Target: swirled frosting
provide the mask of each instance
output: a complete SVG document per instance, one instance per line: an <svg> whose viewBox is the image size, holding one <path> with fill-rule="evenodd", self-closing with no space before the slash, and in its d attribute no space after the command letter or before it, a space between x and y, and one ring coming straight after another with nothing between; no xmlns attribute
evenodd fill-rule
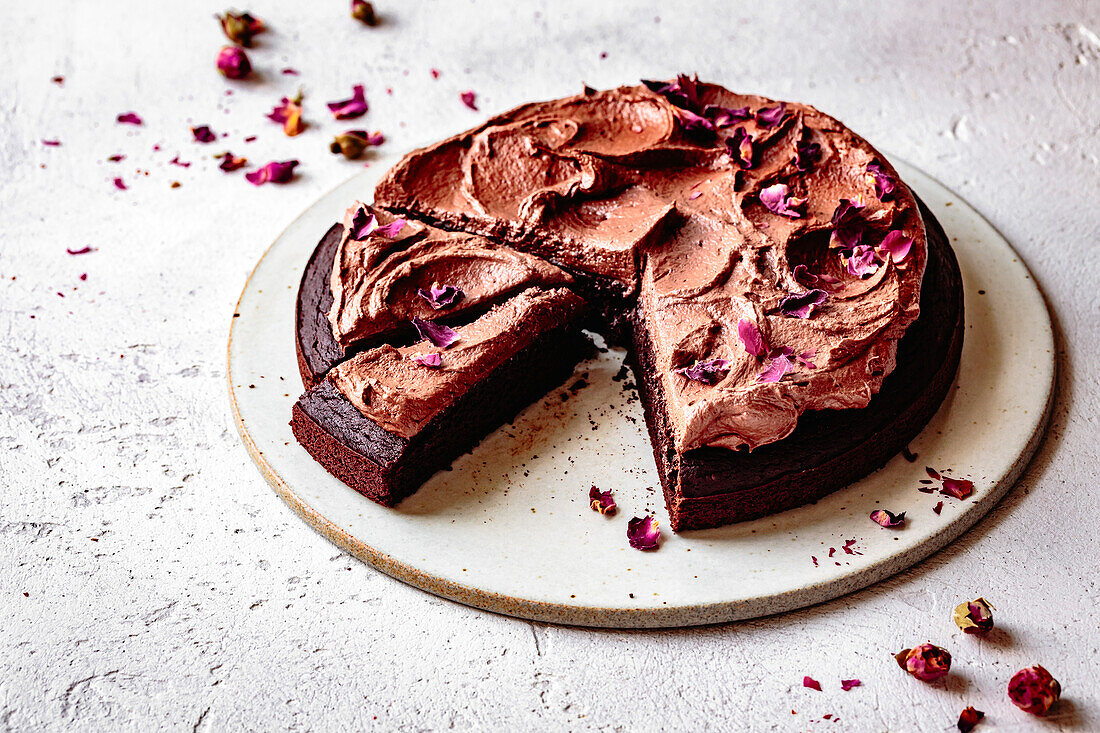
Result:
<svg viewBox="0 0 1100 733"><path fill-rule="evenodd" d="M616 282L624 293L637 293L638 328L645 329L653 368L658 371L675 446L679 451L702 447L751 448L786 437L804 411L864 407L894 367L897 342L917 316L926 255L925 233L914 197L882 155L838 121L807 105L777 102L681 77L677 83L623 87L518 107L458 136L410 153L384 176L376 189L376 203L451 228L485 235L582 273ZM758 333L762 344L747 347L741 332ZM688 368L707 361L707 370Z"/></svg>

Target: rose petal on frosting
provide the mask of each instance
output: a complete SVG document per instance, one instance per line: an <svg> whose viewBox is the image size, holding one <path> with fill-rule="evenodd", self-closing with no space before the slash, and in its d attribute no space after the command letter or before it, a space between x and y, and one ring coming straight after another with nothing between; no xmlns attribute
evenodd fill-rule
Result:
<svg viewBox="0 0 1100 733"><path fill-rule="evenodd" d="M880 509L871 512L870 519L881 526L887 528L895 528L903 525L905 518L905 512L901 512L896 515L884 509Z"/></svg>
<svg viewBox="0 0 1100 733"><path fill-rule="evenodd" d="M269 119L282 125L284 132L287 136L296 136L304 130L305 126L301 119L303 109L301 105L302 94L300 90L293 99L285 97L281 99L280 104L275 106L270 113L266 115Z"/></svg>
<svg viewBox="0 0 1100 733"><path fill-rule="evenodd" d="M249 59L244 50L236 46L225 46L220 50L216 59L216 66L219 72L229 79L239 80L248 76L252 69Z"/></svg>
<svg viewBox="0 0 1100 733"><path fill-rule="evenodd" d="M601 492L597 487L593 485L589 493L590 505L593 510L607 516L614 515L617 510L617 505L613 498L610 490Z"/></svg>
<svg viewBox="0 0 1100 733"><path fill-rule="evenodd" d="M245 178L254 185L262 185L266 183L287 183L292 179L295 167L300 164L298 160L281 161L272 161L255 171L245 174Z"/></svg>
<svg viewBox="0 0 1100 733"><path fill-rule="evenodd" d="M962 733L970 733L981 721L986 714L982 711L978 710L972 706L968 706L960 714L957 724L958 730Z"/></svg>
<svg viewBox="0 0 1100 733"><path fill-rule="evenodd" d="M793 270L793 277L799 282L808 285L816 284L821 279L809 270L805 264L797 264Z"/></svg>
<svg viewBox="0 0 1100 733"><path fill-rule="evenodd" d="M435 369L441 367L442 363L441 355L437 353L423 353L419 354L416 354L411 357L412 361L423 366Z"/></svg>
<svg viewBox="0 0 1100 733"><path fill-rule="evenodd" d="M627 529L628 542L632 548L645 551L658 549L661 534L656 518L650 515L643 517L635 517L628 522Z"/></svg>
<svg viewBox="0 0 1100 733"><path fill-rule="evenodd" d="M811 289L801 293L787 295L780 300L779 305L781 312L788 316L792 316L803 319L808 318L811 314L814 307L822 304L828 299L828 293L819 289Z"/></svg>
<svg viewBox="0 0 1100 733"><path fill-rule="evenodd" d="M866 172L873 180L876 195L879 200L886 201L893 198L897 183L896 179L889 175L886 171L880 164L873 162L866 167Z"/></svg>
<svg viewBox="0 0 1100 733"><path fill-rule="evenodd" d="M140 116L133 112L119 114L116 119L117 123L122 124L143 125L143 121Z"/></svg>
<svg viewBox="0 0 1100 733"><path fill-rule="evenodd" d="M775 107L763 108L757 110L754 116L757 124L763 127L774 127L785 117L786 107L785 103L781 103Z"/></svg>
<svg viewBox="0 0 1100 733"><path fill-rule="evenodd" d="M703 115L711 121L715 127L720 128L731 126L735 123L747 120L752 117L749 107L733 108L728 108L715 105L708 105L704 108Z"/></svg>
<svg viewBox="0 0 1100 733"><path fill-rule="evenodd" d="M909 237L899 230L890 230L886 235L878 247L879 253L886 259L892 260L896 264L904 261L909 254L914 241L913 237Z"/></svg>
<svg viewBox="0 0 1100 733"><path fill-rule="evenodd" d="M247 12L243 13L237 13L230 11L222 15L216 15L227 38L233 42L247 47L251 46L253 36L264 31L265 27L263 21Z"/></svg>
<svg viewBox="0 0 1100 733"><path fill-rule="evenodd" d="M863 201L858 196L854 199L841 199L832 216L831 221L833 228L830 244L849 250L859 244L865 227L865 223L861 212L865 205Z"/></svg>
<svg viewBox="0 0 1100 733"><path fill-rule="evenodd" d="M974 486L973 482L965 479L957 479L945 476L943 478L943 484L941 488L941 493L952 496L957 499L964 499L970 496L973 492Z"/></svg>
<svg viewBox="0 0 1100 733"><path fill-rule="evenodd" d="M1018 671L1012 677L1008 686L1008 695L1013 704L1022 710L1035 715L1045 715L1060 697L1061 689L1060 685L1045 668L1039 665L1035 665Z"/></svg>
<svg viewBox="0 0 1100 733"><path fill-rule="evenodd" d="M791 218L802 218L802 213L797 209L806 203L806 199L792 196L787 185L782 183L777 183L762 189L758 195L760 201L767 209L773 213Z"/></svg>
<svg viewBox="0 0 1100 733"><path fill-rule="evenodd" d="M679 74L674 82L669 82L642 80L643 84L651 91L665 97L670 103L682 109L697 109L698 105L697 82L697 77L689 77L684 74Z"/></svg>
<svg viewBox="0 0 1100 733"><path fill-rule="evenodd" d="M237 157L227 150L226 152L214 157L223 159L219 167L223 172L232 172L242 167L247 164L247 159L243 157Z"/></svg>
<svg viewBox="0 0 1100 733"><path fill-rule="evenodd" d="M796 355L796 361L802 366L811 369L817 369L816 364L811 360L815 358L817 354L817 349L811 349Z"/></svg>
<svg viewBox="0 0 1100 733"><path fill-rule="evenodd" d="M816 690L817 691L822 691L820 683L816 680L808 676L804 676L803 681L803 687Z"/></svg>
<svg viewBox="0 0 1100 733"><path fill-rule="evenodd" d="M123 190L129 189L121 177L116 177L113 179L113 183L116 189Z"/></svg>
<svg viewBox="0 0 1100 733"><path fill-rule="evenodd" d="M857 678L851 679L841 679L841 687L843 691L848 691L855 687L862 686L861 680Z"/></svg>
<svg viewBox="0 0 1100 733"><path fill-rule="evenodd" d="M697 139L709 140L715 135L716 131L715 125L708 119L689 110L677 108L676 112L678 120L682 129L690 136Z"/></svg>
<svg viewBox="0 0 1100 733"><path fill-rule="evenodd" d="M929 643L923 643L911 649L904 649L894 656L901 668L911 675L922 681L929 682L942 678L948 674L951 666L951 654L944 649Z"/></svg>
<svg viewBox="0 0 1100 733"><path fill-rule="evenodd" d="M449 307L460 301L464 297L464 293L456 287L449 285L440 285L434 282L427 291L422 288L418 289L418 295L428 301L432 308L437 310Z"/></svg>
<svg viewBox="0 0 1100 733"><path fill-rule="evenodd" d="M476 95L474 91L470 90L467 90L460 93L460 98L463 104L472 110L479 111L476 102Z"/></svg>
<svg viewBox="0 0 1100 733"><path fill-rule="evenodd" d="M327 103L327 107L332 112L334 119L350 119L358 117L364 114L368 111L368 105L365 97L363 85L354 85L352 97L346 100L331 102Z"/></svg>
<svg viewBox="0 0 1100 733"><path fill-rule="evenodd" d="M705 361L697 361L691 366L678 368L673 371L686 377L690 380L699 382L706 385L715 385L729 373L731 365L727 359L716 358Z"/></svg>
<svg viewBox="0 0 1100 733"><path fill-rule="evenodd" d="M878 264L876 260L874 251L869 245L858 245L853 249L851 254L846 261L846 266L847 272L853 276L861 279L875 273L878 269Z"/></svg>
<svg viewBox="0 0 1100 733"><path fill-rule="evenodd" d="M818 143L800 141L796 145L795 167L802 172L807 172L811 170L816 163L821 157L821 147Z"/></svg>
<svg viewBox="0 0 1100 733"><path fill-rule="evenodd" d="M757 381L764 383L772 383L780 381L792 368L791 362L787 355L781 354L773 358L766 369L757 375Z"/></svg>
<svg viewBox="0 0 1100 733"><path fill-rule="evenodd" d="M754 167L755 163L755 151L753 137L742 127L738 127L732 136L726 140L727 149L732 159L743 169L750 169Z"/></svg>
<svg viewBox="0 0 1100 733"><path fill-rule="evenodd" d="M738 321L738 335L745 348L746 352L752 355L762 357L766 355L768 350L763 337L757 324L753 321L748 319L743 318Z"/></svg>
<svg viewBox="0 0 1100 733"><path fill-rule="evenodd" d="M983 598L979 597L977 599L959 604L953 611L953 621L965 634L985 634L994 627L993 613L994 607Z"/></svg>
<svg viewBox="0 0 1100 733"><path fill-rule="evenodd" d="M429 341L434 345L441 348L446 348L460 340L460 335L455 331L447 326L419 318L414 316L411 321L421 337Z"/></svg>
<svg viewBox="0 0 1100 733"><path fill-rule="evenodd" d="M217 138L209 126L203 125L191 127L190 129L195 140L200 143L209 143L215 141Z"/></svg>

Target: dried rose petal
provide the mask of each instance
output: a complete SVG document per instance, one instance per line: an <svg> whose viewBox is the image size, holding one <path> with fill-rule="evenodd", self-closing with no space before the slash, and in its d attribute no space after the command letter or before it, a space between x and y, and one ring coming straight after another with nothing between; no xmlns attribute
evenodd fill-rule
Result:
<svg viewBox="0 0 1100 733"><path fill-rule="evenodd" d="M226 152L214 157L223 159L219 167L223 172L231 172L239 169L247 164L247 159L243 157L237 157L227 150Z"/></svg>
<svg viewBox="0 0 1100 733"><path fill-rule="evenodd" d="M216 66L219 72L229 79L239 80L245 78L252 70L251 64L243 49L236 46L225 46L220 51L216 60Z"/></svg>
<svg viewBox="0 0 1100 733"><path fill-rule="evenodd" d="M843 691L848 691L851 689L862 685L861 679L841 679L841 686Z"/></svg>
<svg viewBox="0 0 1100 733"><path fill-rule="evenodd" d="M463 104L472 110L478 111L478 108L476 104L476 95L471 89L460 93L460 98Z"/></svg>
<svg viewBox="0 0 1100 733"><path fill-rule="evenodd" d="M431 368L439 368L442 364L442 358L440 354L436 353L423 353L421 354L416 354L411 357L412 361L423 366Z"/></svg>
<svg viewBox="0 0 1100 733"><path fill-rule="evenodd" d="M386 140L381 132L368 133L364 130L350 130L336 136L330 146L330 151L335 154L343 154L346 159L358 159L366 148L381 145Z"/></svg>
<svg viewBox="0 0 1100 733"><path fill-rule="evenodd" d="M1054 703L1060 698L1061 690L1060 684L1051 675L1046 669L1039 665L1018 670L1012 677L1008 686L1008 695L1013 704L1022 710L1035 715L1045 715Z"/></svg>
<svg viewBox="0 0 1100 733"><path fill-rule="evenodd" d="M113 183L116 189L123 190L129 189L121 177L116 177L113 179Z"/></svg>
<svg viewBox="0 0 1100 733"><path fill-rule="evenodd" d="M56 147L61 146L62 143L58 140L50 140L44 139L40 141L43 145L51 147Z"/></svg>
<svg viewBox="0 0 1100 733"><path fill-rule="evenodd" d="M865 226L861 212L865 205L861 198L857 197L853 199L841 199L832 216L831 221L833 228L830 245L838 246L844 249L851 249L860 243Z"/></svg>
<svg viewBox="0 0 1100 733"><path fill-rule="evenodd" d="M332 113L335 119L351 119L364 115L368 110L368 105L365 96L363 85L353 85L353 96L346 100L331 102L327 103L327 106Z"/></svg>
<svg viewBox="0 0 1100 733"><path fill-rule="evenodd" d="M287 75L296 76L301 75L299 71L291 67L286 67L281 70L282 75Z"/></svg>
<svg viewBox="0 0 1100 733"><path fill-rule="evenodd" d="M927 465L925 468L926 473L930 478L935 479L941 479L941 474L935 469Z"/></svg>
<svg viewBox="0 0 1100 733"><path fill-rule="evenodd" d="M805 264L799 264L794 267L793 274L794 278L799 282L808 285L816 284L821 279L809 270Z"/></svg>
<svg viewBox="0 0 1100 733"><path fill-rule="evenodd" d="M589 493L590 505L593 510L608 516L616 514L617 509L617 505L613 498L611 490L601 492L597 487L593 485Z"/></svg>
<svg viewBox="0 0 1100 733"><path fill-rule="evenodd" d="M979 723L985 716L984 712L978 710L972 706L968 706L960 714L957 725L958 729L961 733L970 733Z"/></svg>
<svg viewBox="0 0 1100 733"><path fill-rule="evenodd" d="M767 348L762 335L757 325L754 321L742 318L738 323L738 335L744 346L747 353L756 356L765 356L767 353Z"/></svg>
<svg viewBox="0 0 1100 733"><path fill-rule="evenodd" d="M991 630L994 625L992 611L996 609L983 598L979 598L972 601L961 603L954 609L953 620L961 630L968 634L983 634Z"/></svg>
<svg viewBox="0 0 1100 733"><path fill-rule="evenodd" d="M761 189L758 197L762 204L771 212L791 218L801 218L803 214L798 209L806 203L806 199L790 195L789 187L785 184L778 183Z"/></svg>
<svg viewBox="0 0 1100 733"><path fill-rule="evenodd" d="M720 128L727 127L737 122L744 121L750 119L752 115L748 107L736 108L727 108L715 105L707 105L704 109L703 115L713 122L714 126Z"/></svg>
<svg viewBox="0 0 1100 733"><path fill-rule="evenodd" d="M209 143L214 141L218 138L209 127L210 126L203 125L201 126L195 126L190 128L191 131L195 140L200 143Z"/></svg>
<svg viewBox="0 0 1100 733"><path fill-rule="evenodd" d="M679 74L675 82L664 82L648 80L642 80L642 84L655 93L665 97L671 104L683 109L694 109L698 108L697 77L689 77L684 74Z"/></svg>
<svg viewBox="0 0 1100 733"><path fill-rule="evenodd" d="M866 172L873 180L876 195L879 200L886 201L892 198L898 182L893 177L889 175L881 165L877 163L871 163L865 168Z"/></svg>
<svg viewBox="0 0 1100 733"><path fill-rule="evenodd" d="M266 115L267 118L282 125L284 133L288 136L295 136L301 133L305 126L301 119L302 111L302 94L300 90L293 99L285 97L281 99L280 104L274 107L271 112Z"/></svg>
<svg viewBox="0 0 1100 733"><path fill-rule="evenodd" d="M819 144L810 142L804 142L800 141L796 145L795 167L802 172L807 172L811 170L816 163L821 157L821 148Z"/></svg>
<svg viewBox="0 0 1100 733"><path fill-rule="evenodd" d="M419 318L414 316L411 320L421 337L429 341L434 345L441 348L447 348L462 338L457 332L447 326Z"/></svg>
<svg viewBox="0 0 1100 733"><path fill-rule="evenodd" d="M943 484L941 488L941 493L952 496L957 499L964 499L968 497L973 493L974 485L972 481L944 476L942 480Z"/></svg>
<svg viewBox="0 0 1100 733"><path fill-rule="evenodd" d="M169 164L175 165L180 167L189 168L192 163L180 160L178 153L173 159L169 161Z"/></svg>
<svg viewBox="0 0 1100 733"><path fill-rule="evenodd" d="M67 254L75 256L76 255L81 255L90 253L94 251L93 247L89 245L85 245L84 247L77 249L66 248Z"/></svg>
<svg viewBox="0 0 1100 733"><path fill-rule="evenodd" d="M786 107L784 103L781 103L774 107L766 108L762 108L756 111L755 115L755 119L758 125L769 128L775 126L785 117Z"/></svg>
<svg viewBox="0 0 1100 733"><path fill-rule="evenodd" d="M810 361L815 358L817 354L817 349L811 349L796 355L797 362L802 366L811 369L817 369L816 364Z"/></svg>
<svg viewBox="0 0 1100 733"><path fill-rule="evenodd" d="M943 501L939 501L933 508L933 512L938 515L941 514L944 503ZM930 493L929 491L925 493Z"/></svg>
<svg viewBox="0 0 1100 733"><path fill-rule="evenodd" d="M746 131L744 127L738 127L732 136L726 140L726 145L731 158L743 169L750 169L754 167L755 163L755 150L752 136Z"/></svg>
<svg viewBox="0 0 1100 733"><path fill-rule="evenodd" d="M460 301L464 297L464 293L456 287L449 285L440 286L439 283L433 283L431 287L426 291L422 288L418 290L418 295L428 301L432 308L437 310L449 307Z"/></svg>
<svg viewBox="0 0 1100 733"><path fill-rule="evenodd" d="M818 691L822 690L820 683L811 677L807 676L804 676L803 681L803 686L806 688L813 689Z"/></svg>
<svg viewBox="0 0 1100 733"><path fill-rule="evenodd" d="M852 249L851 255L846 260L846 266L847 272L853 276L861 279L875 273L878 269L878 264L876 260L874 251L869 245L859 245Z"/></svg>
<svg viewBox="0 0 1100 733"><path fill-rule="evenodd" d="M896 264L905 260L909 253L914 242L913 238L907 236L899 230L890 230L886 235L878 247L879 253L887 260L891 260Z"/></svg>
<svg viewBox="0 0 1100 733"><path fill-rule="evenodd" d="M950 669L951 661L951 654L945 650L929 643L923 643L911 649L904 649L894 656L900 667L911 675L922 681L929 682L939 679L947 675Z"/></svg>
<svg viewBox="0 0 1100 733"><path fill-rule="evenodd" d="M116 122L122 124L143 125L143 121L140 116L133 112L119 114L116 119Z"/></svg>
<svg viewBox="0 0 1100 733"><path fill-rule="evenodd" d="M645 551L658 549L659 544L660 532L656 518L651 515L647 515L641 518L635 517L628 522L627 531L628 542L632 548Z"/></svg>
<svg viewBox="0 0 1100 733"><path fill-rule="evenodd" d="M719 358L703 361L697 361L691 366L678 368L673 371L686 377L690 380L699 382L706 385L715 385L729 373L731 364L728 360Z"/></svg>
<svg viewBox="0 0 1100 733"><path fill-rule="evenodd" d="M300 163L296 160L290 160L281 162L272 161L255 171L245 174L245 178L254 185L261 185L267 183L287 183L292 179L295 167Z"/></svg>
<svg viewBox="0 0 1100 733"><path fill-rule="evenodd" d="M712 139L716 132L715 126L710 120L691 111L686 109L676 109L676 115L681 127L688 135L697 139L707 140Z"/></svg>
<svg viewBox="0 0 1100 733"><path fill-rule="evenodd" d="M365 0L352 0L350 11L353 18L360 21L366 25L372 27L378 25L378 19L372 3Z"/></svg>
<svg viewBox="0 0 1100 733"><path fill-rule="evenodd" d="M885 528L895 528L903 525L905 518L905 512L901 512L895 515L887 510L881 509L871 512L870 519Z"/></svg>
<svg viewBox="0 0 1100 733"><path fill-rule="evenodd" d="M265 27L263 21L246 12L238 14L230 11L222 15L216 16L220 22L226 37L233 42L250 48L253 36L264 31Z"/></svg>
<svg viewBox="0 0 1100 733"><path fill-rule="evenodd" d="M780 300L779 307L781 312L786 315L804 319L810 316L814 307L822 304L828 299L828 293L819 289L811 289L801 293L787 295Z"/></svg>
<svg viewBox="0 0 1100 733"><path fill-rule="evenodd" d="M787 355L781 354L773 358L766 369L757 375L757 382L772 383L780 381L793 367L791 362Z"/></svg>

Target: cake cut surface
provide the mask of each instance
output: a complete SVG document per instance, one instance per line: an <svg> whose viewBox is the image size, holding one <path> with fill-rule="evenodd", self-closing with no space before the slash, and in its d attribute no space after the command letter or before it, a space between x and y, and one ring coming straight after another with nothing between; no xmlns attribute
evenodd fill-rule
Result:
<svg viewBox="0 0 1100 733"><path fill-rule="evenodd" d="M491 338L468 354L461 333L489 327L486 317L556 293L585 304L570 312L579 328L581 309L601 316L586 322L627 346L639 383L674 530L719 525L810 502L880 466L925 425L951 384L961 343L961 281L946 236L881 154L841 123L811 107L739 94L683 76L672 82L654 82L520 106L465 132L407 155L378 182L373 207L357 204L350 209L336 241L331 230L309 264L299 296L298 345L306 385L321 378L361 415L401 439L413 439L455 400L481 387L506 359L535 346L540 332L560 330L562 320L540 321L526 346L497 347ZM424 320L458 329L449 373L447 348L425 349ZM427 354L432 365L412 361ZM419 416L406 425L397 416Z"/></svg>

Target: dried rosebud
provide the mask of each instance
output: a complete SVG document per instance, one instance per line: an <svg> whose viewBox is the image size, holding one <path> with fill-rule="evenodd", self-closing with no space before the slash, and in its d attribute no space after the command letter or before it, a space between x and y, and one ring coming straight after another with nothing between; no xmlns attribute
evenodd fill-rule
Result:
<svg viewBox="0 0 1100 733"><path fill-rule="evenodd" d="M338 134L330 145L330 151L334 154L342 154L349 159L358 159L366 148L381 145L385 139L381 132L369 133L364 130L353 130Z"/></svg>
<svg viewBox="0 0 1100 733"><path fill-rule="evenodd" d="M372 3L365 0L352 0L351 5L351 16L368 26L375 27L378 23L378 19Z"/></svg>
<svg viewBox="0 0 1100 733"><path fill-rule="evenodd" d="M593 510L607 516L614 515L617 510L617 505L613 498L611 490L601 492L597 487L593 485L589 493L590 505Z"/></svg>
<svg viewBox="0 0 1100 733"><path fill-rule="evenodd" d="M236 46L225 46L220 51L217 57L216 64L218 71L228 78L236 80L245 78L251 72L252 68L249 60L243 49Z"/></svg>
<svg viewBox="0 0 1100 733"><path fill-rule="evenodd" d="M411 357L412 361L420 365L430 368L440 368L442 364L442 357L437 353L424 353L420 354L416 354Z"/></svg>
<svg viewBox="0 0 1100 733"><path fill-rule="evenodd" d="M255 171L245 174L245 178L254 185L262 185L266 183L287 183L292 179L295 167L300 164L296 159L282 162L272 161Z"/></svg>
<svg viewBox="0 0 1100 733"><path fill-rule="evenodd" d="M1022 710L1035 715L1045 715L1048 711L1060 697L1061 691L1060 685L1044 667L1036 665L1018 671L1012 677L1008 686L1008 695L1013 704Z"/></svg>
<svg viewBox="0 0 1100 733"><path fill-rule="evenodd" d="M460 93L460 98L464 105L471 109L478 112L478 108L476 104L476 95L471 89Z"/></svg>
<svg viewBox="0 0 1100 733"><path fill-rule="evenodd" d="M716 358L704 361L697 361L690 366L673 369L674 373L681 374L690 380L699 382L706 385L713 385L724 379L729 372L731 365L729 361L725 359Z"/></svg>
<svg viewBox="0 0 1100 733"><path fill-rule="evenodd" d="M962 733L970 733L985 716L984 712L978 710L971 705L962 711L957 724L958 730Z"/></svg>
<svg viewBox="0 0 1100 733"><path fill-rule="evenodd" d="M647 514L644 518L635 517L628 522L627 531L628 542L632 548L645 551L658 549L659 544L660 532L656 518Z"/></svg>
<svg viewBox="0 0 1100 733"><path fill-rule="evenodd" d="M946 676L950 670L951 656L946 650L929 643L923 643L911 649L904 649L895 655L895 658L902 669L919 680L930 682Z"/></svg>
<svg viewBox="0 0 1100 733"><path fill-rule="evenodd" d="M303 96L300 90L294 98L283 97L279 105L275 106L270 113L266 115L269 119L282 125L284 133L288 136L295 136L301 133L305 127L301 117L303 109L301 105Z"/></svg>
<svg viewBox="0 0 1100 733"><path fill-rule="evenodd" d="M953 620L960 629L969 634L983 634L991 630L994 625L992 613L994 609L983 597L972 601L961 603L954 609Z"/></svg>
<svg viewBox="0 0 1100 733"><path fill-rule="evenodd" d="M224 15L216 15L227 38L235 43L250 48L253 36L265 30L264 22L247 12L238 14L228 10Z"/></svg>
<svg viewBox="0 0 1100 733"><path fill-rule="evenodd" d="M778 183L762 189L758 196L760 201L767 209L773 213L791 218L800 218L804 215L799 209L805 205L807 199L794 196L790 194L789 188L786 184Z"/></svg>
<svg viewBox="0 0 1100 733"><path fill-rule="evenodd" d="M335 119L351 119L364 115L368 110L368 105L365 97L363 85L354 85L352 98L344 100L326 103Z"/></svg>
<svg viewBox="0 0 1100 733"><path fill-rule="evenodd" d="M758 326L754 321L743 318L738 321L738 335L744 346L747 353L756 356L765 356L768 350Z"/></svg>
<svg viewBox="0 0 1100 733"><path fill-rule="evenodd" d="M422 338L427 340L437 347L446 348L460 340L460 335L455 331L447 326L419 318L414 316L411 320L414 326Z"/></svg>
<svg viewBox="0 0 1100 733"><path fill-rule="evenodd" d="M827 299L828 295L824 290L816 289L810 289L803 293L791 294L782 298L779 303L780 310L784 315L796 317L802 319L808 318L812 313L814 307L822 305Z"/></svg>
<svg viewBox="0 0 1100 733"><path fill-rule="evenodd" d="M232 172L242 167L247 164L247 159L243 157L237 157L227 150L226 152L215 156L215 158L221 158L222 161L218 168L225 172Z"/></svg>
<svg viewBox="0 0 1100 733"><path fill-rule="evenodd" d="M196 142L203 143L209 143L216 140L216 136L208 126L203 125L201 126L195 126L190 128Z"/></svg>
<svg viewBox="0 0 1100 733"><path fill-rule="evenodd" d="M886 510L880 509L871 512L870 519L885 528L895 528L903 525L905 518L905 512L894 514Z"/></svg>
<svg viewBox="0 0 1100 733"><path fill-rule="evenodd" d="M432 308L438 310L452 306L461 300L464 296L463 291L451 285L441 285L437 282L432 284L428 290L422 288L418 289L418 295L428 301Z"/></svg>

